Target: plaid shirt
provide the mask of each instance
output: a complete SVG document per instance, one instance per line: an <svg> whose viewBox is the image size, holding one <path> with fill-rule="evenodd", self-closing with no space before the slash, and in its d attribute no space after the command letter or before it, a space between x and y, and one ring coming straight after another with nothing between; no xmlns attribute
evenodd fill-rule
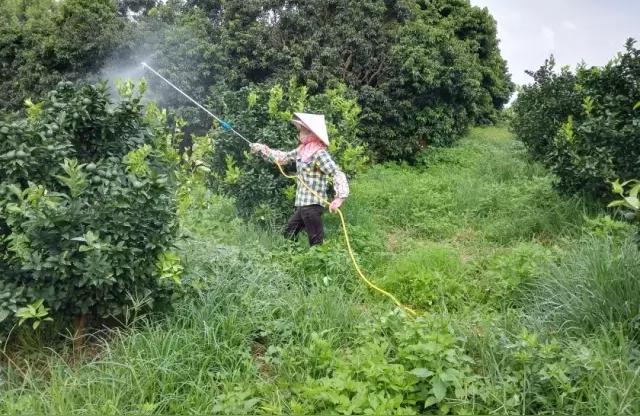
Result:
<svg viewBox="0 0 640 416"><path fill-rule="evenodd" d="M347 198L349 193L349 189L345 174L342 172L326 150L320 150L313 154L311 158L308 162L304 162L297 154L297 149L287 152L279 151L270 149L265 147L262 152L265 157L271 160L276 160L281 164L287 164L295 159L298 179L295 203L297 207L317 204L324 205L327 198L327 186L329 176L333 176L334 188L336 197L341 198ZM305 183L319 195L325 199L321 200L302 184L301 181Z"/></svg>

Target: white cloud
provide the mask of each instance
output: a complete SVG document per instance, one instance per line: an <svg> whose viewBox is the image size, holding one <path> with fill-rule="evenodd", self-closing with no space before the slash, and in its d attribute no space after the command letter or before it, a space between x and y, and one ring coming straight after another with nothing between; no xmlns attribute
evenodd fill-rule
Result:
<svg viewBox="0 0 640 416"><path fill-rule="evenodd" d="M545 44L546 48L553 49L555 45L555 33L551 28L547 26L543 26L541 29L541 35Z"/></svg>
<svg viewBox="0 0 640 416"><path fill-rule="evenodd" d="M528 84L533 80L525 74L525 70L536 70L553 52L558 66L567 65L574 66L583 60L589 65L603 65L623 48L624 41L629 37L640 40L640 26L637 21L640 14L640 0L536 0L470 0L472 4L482 7L487 7L497 21L501 52L507 62L514 81L519 84Z"/></svg>
<svg viewBox="0 0 640 416"><path fill-rule="evenodd" d="M552 29L547 26L543 26L541 29L541 33L544 38L548 40L553 41L555 37L555 33Z"/></svg>

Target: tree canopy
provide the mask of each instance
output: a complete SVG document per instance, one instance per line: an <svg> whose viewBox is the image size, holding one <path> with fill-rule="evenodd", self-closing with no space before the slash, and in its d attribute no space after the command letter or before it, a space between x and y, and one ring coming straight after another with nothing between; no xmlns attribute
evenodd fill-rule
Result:
<svg viewBox="0 0 640 416"><path fill-rule="evenodd" d="M495 22L487 10L471 6L468 0L231 0L224 1L174 0L163 2L149 0L0 0L2 17L0 36L1 75L0 96L6 111L19 109L26 98L39 99L60 80L94 79L108 59L123 67L138 64L144 58L199 99L214 102L221 94L254 85L287 84L291 79L307 87L311 96L343 84L354 91L361 107L361 137L378 159L411 159L421 147L449 144L471 124L492 122L512 92L513 85L499 50ZM162 104L176 109L187 103L172 93L162 95ZM167 87L152 82L152 90L168 92ZM197 117L193 115L187 119L198 124Z"/></svg>

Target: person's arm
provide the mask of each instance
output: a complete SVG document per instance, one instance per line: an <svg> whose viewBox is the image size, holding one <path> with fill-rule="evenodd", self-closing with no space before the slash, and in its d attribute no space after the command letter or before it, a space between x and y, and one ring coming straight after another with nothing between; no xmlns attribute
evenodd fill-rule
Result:
<svg viewBox="0 0 640 416"><path fill-rule="evenodd" d="M333 176L334 189L335 193L335 198L329 206L330 212L333 212L338 209L349 195L350 190L346 176L339 167L333 160L327 151L322 150L317 153L317 160L320 170L324 173Z"/></svg>
<svg viewBox="0 0 640 416"><path fill-rule="evenodd" d="M280 164L286 164L294 160L296 156L297 150L285 151L271 149L267 146L263 144L257 143L253 143L251 146L251 150L256 153L259 153L264 159L272 162L276 162L276 161Z"/></svg>

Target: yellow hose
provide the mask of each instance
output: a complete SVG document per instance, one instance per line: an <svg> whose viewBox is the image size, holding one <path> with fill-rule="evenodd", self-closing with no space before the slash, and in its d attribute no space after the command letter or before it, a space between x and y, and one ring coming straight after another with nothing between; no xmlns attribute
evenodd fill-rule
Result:
<svg viewBox="0 0 640 416"><path fill-rule="evenodd" d="M418 316L417 312L401 303L394 295L377 286L366 277L360 268L358 264L351 246L349 235L346 225L346 221L342 212L338 207L337 212L340 218L342 228L347 248L354 267L358 275L369 287L391 299L394 303L407 312L410 316L414 317ZM287 175L278 161L275 162L281 174L285 177L296 180L301 184L315 196L321 200L326 205L330 205L330 202L316 192L301 178L296 175Z"/></svg>

